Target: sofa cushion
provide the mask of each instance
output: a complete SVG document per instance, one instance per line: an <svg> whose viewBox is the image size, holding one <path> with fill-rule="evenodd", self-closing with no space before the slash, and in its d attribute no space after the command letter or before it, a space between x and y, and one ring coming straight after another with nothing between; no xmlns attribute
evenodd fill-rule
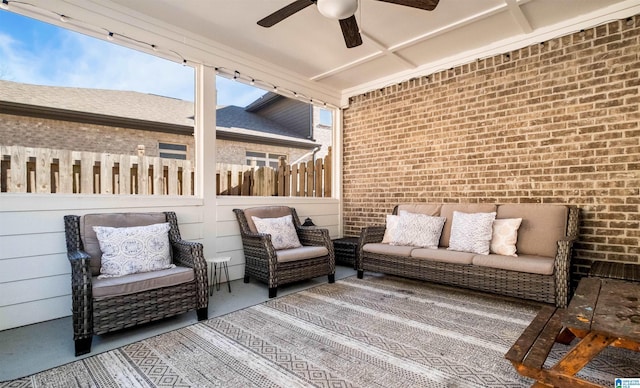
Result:
<svg viewBox="0 0 640 388"><path fill-rule="evenodd" d="M97 299L122 295L127 295L143 291L173 286L195 280L194 269L187 267L177 266L169 269L133 274L119 277L105 278L100 279L96 277L92 278L92 285L93 297Z"/></svg>
<svg viewBox="0 0 640 388"><path fill-rule="evenodd" d="M408 203L406 204L399 204L397 209L398 213L403 212L413 213L418 214L423 214L431 216L438 216L440 212L441 204L412 203Z"/></svg>
<svg viewBox="0 0 640 388"><path fill-rule="evenodd" d="M292 214L291 209L287 206L266 206L264 207L258 207L248 208L244 209L244 213L246 218L249 229L254 233L258 233L256 227L252 219L253 216L261 218L277 218Z"/></svg>
<svg viewBox="0 0 640 388"><path fill-rule="evenodd" d="M411 255L412 250L417 249L412 246L403 246L386 244L378 243L369 243L364 245L362 249L366 252L387 255L392 255L408 257Z"/></svg>
<svg viewBox="0 0 640 388"><path fill-rule="evenodd" d="M256 216L252 216L251 218L257 230L257 232L270 235L273 248L277 250L284 249L296 248L301 246L292 218L291 214L275 218L260 218Z"/></svg>
<svg viewBox="0 0 640 388"><path fill-rule="evenodd" d="M168 235L171 226L167 222L143 226L113 228L115 227L97 226L93 227L99 242L100 248L103 253L99 278L116 277L132 274L166 269L174 267L171 261L171 247Z"/></svg>
<svg viewBox="0 0 640 388"><path fill-rule="evenodd" d="M411 251L411 256L419 259L458 264L472 264L472 260L475 255L475 253L455 251L451 251L444 248L434 249L417 248Z"/></svg>
<svg viewBox="0 0 640 388"><path fill-rule="evenodd" d="M398 224L397 231L393 236L392 245L400 245L422 247L436 249L437 247L445 220L444 218L412 213L407 213L400 216Z"/></svg>
<svg viewBox="0 0 640 388"><path fill-rule="evenodd" d="M522 255L516 257L492 254L488 255L474 255L472 262L475 265L514 271L546 275L552 275L554 271L554 258L528 255Z"/></svg>
<svg viewBox="0 0 640 388"><path fill-rule="evenodd" d="M505 204L499 206L497 212L497 218L522 218L522 222L518 231L518 240L516 245L519 255L529 255L550 257L555 258L557 250L557 241L565 237L568 219L569 208L563 205L545 204Z"/></svg>
<svg viewBox="0 0 640 388"><path fill-rule="evenodd" d="M79 221L80 235L84 251L91 256L90 267L92 276L96 276L100 273L102 252L95 232L92 226L123 227L143 226L166 222L166 214L159 212L152 212L150 213L110 213L88 214L81 217Z"/></svg>
<svg viewBox="0 0 640 388"><path fill-rule="evenodd" d="M496 211L497 205L493 204L473 203L447 203L442 205L440 212L440 217L445 217L446 221L442 233L439 243L439 247L449 247L453 214L454 210L465 213L488 213Z"/></svg>
<svg viewBox="0 0 640 388"><path fill-rule="evenodd" d="M495 219L493 223L492 239L491 240L490 249L491 253L509 256L517 256L517 250L516 245L517 241L518 231L523 218L509 218L507 219Z"/></svg>
<svg viewBox="0 0 640 388"><path fill-rule="evenodd" d="M495 212L487 213L466 213L455 211L453 214L450 241L448 249L456 251L468 252L486 255L489 254L493 228L493 224L496 214Z"/></svg>
<svg viewBox="0 0 640 388"><path fill-rule="evenodd" d="M288 249L278 250L276 253L278 263L279 262L288 262L313 258L325 256L329 254L329 252L326 247L322 246L300 246L302 247Z"/></svg>

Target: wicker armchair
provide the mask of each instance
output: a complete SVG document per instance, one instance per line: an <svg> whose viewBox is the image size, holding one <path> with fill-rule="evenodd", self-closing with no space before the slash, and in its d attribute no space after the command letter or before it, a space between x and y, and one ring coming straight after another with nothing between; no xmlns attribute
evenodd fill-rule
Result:
<svg viewBox="0 0 640 388"><path fill-rule="evenodd" d="M76 356L89 353L93 336L180 314L192 310L196 310L198 320L208 319L208 288L207 265L204 259L202 244L182 240L179 231L175 212L164 213L116 213L94 214L82 216L70 215L64 216L67 253L71 265L72 287L72 315ZM177 268L122 276L117 278L99 279L101 253L92 226L128 227L149 225L164 222L170 223L169 238L172 250L172 261Z"/></svg>
<svg viewBox="0 0 640 388"><path fill-rule="evenodd" d="M243 209L234 209L240 228L245 258L245 271L244 282L248 283L251 277L268 284L270 298L276 297L279 285L326 275L330 284L335 282L335 259L333 245L329 236L328 230L301 226L298 216L294 208L283 206L271 206L269 207L258 207ZM251 217L255 216L261 218L275 218L287 215L291 215L299 240L303 247L278 250L274 249L270 235L258 233ZM316 249L321 246L326 249Z"/></svg>

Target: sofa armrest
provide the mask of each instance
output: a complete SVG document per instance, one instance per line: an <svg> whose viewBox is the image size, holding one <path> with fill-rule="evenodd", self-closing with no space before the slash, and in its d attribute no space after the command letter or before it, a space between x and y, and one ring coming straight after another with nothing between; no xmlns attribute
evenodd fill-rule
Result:
<svg viewBox="0 0 640 388"><path fill-rule="evenodd" d="M558 247L554 264L554 270L556 293L556 306L562 308L566 307L568 303L570 286L571 264L572 247L576 237L565 237L557 242Z"/></svg>
<svg viewBox="0 0 640 388"><path fill-rule="evenodd" d="M335 271L335 254L333 244L330 237L328 229L313 227L298 227L297 231L300 242L303 246L307 246L311 245L316 246L323 246L329 251L329 272L334 275Z"/></svg>
<svg viewBox="0 0 640 388"><path fill-rule="evenodd" d="M362 248L365 244L372 243L380 243L384 236L386 229L386 225L376 225L362 228L360 236L358 242L358 246L356 250L356 269L360 271L363 270L362 263L362 259L363 255Z"/></svg>
<svg viewBox="0 0 640 388"><path fill-rule="evenodd" d="M208 288L207 265L203 251L203 245L200 243L181 240L172 242L173 252L173 262L177 265L193 268L196 282L197 306L198 309L208 307Z"/></svg>

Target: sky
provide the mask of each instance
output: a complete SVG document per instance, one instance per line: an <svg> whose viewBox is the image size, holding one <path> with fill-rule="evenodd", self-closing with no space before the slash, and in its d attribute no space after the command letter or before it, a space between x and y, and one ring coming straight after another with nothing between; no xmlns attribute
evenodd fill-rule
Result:
<svg viewBox="0 0 640 388"><path fill-rule="evenodd" d="M17 82L43 85L124 90L129 90L166 96L190 101L194 101L194 69L189 66L184 66L179 58L174 62L143 53L105 41L77 33L7 11L0 9L0 79ZM266 92L260 89L218 76L217 81L218 105L235 105L244 107Z"/></svg>

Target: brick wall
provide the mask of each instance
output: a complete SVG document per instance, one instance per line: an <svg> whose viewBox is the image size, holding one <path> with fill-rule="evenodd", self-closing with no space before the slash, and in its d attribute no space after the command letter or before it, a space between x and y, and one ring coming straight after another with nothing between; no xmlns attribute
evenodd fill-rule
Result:
<svg viewBox="0 0 640 388"><path fill-rule="evenodd" d="M591 260L639 262L640 244L640 92L640 15L628 20L621 20L493 57L484 59L353 97L344 113L344 213L345 235L357 235L363 226L382 223L395 204L402 202L473 202L514 203L531 202L575 204L581 208L580 237L575 249L574 272L585 273Z"/></svg>

